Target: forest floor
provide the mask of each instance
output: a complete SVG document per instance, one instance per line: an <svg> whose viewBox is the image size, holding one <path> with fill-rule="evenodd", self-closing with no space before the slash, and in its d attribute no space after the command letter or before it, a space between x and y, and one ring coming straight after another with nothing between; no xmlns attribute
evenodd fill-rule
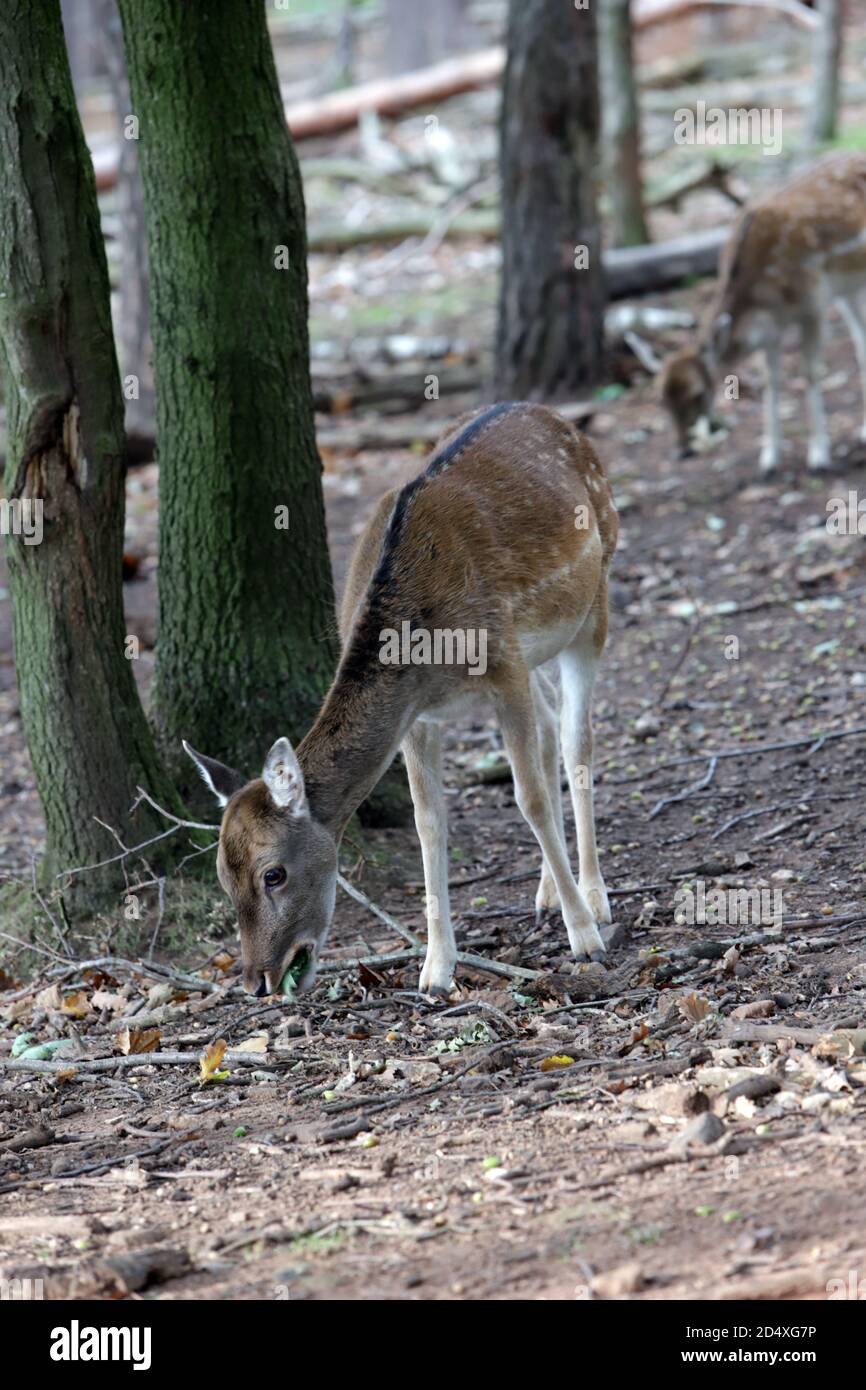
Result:
<svg viewBox="0 0 866 1390"><path fill-rule="evenodd" d="M143 960L155 917L138 943L107 918L93 923L87 959L69 963L51 920L39 924L40 974L30 979L6 941L0 985L0 1278L41 1277L46 1297L504 1299L856 1297L866 1284L866 1235L851 1215L866 1207L866 668L864 535L828 533L828 500L866 491L856 364L843 326L831 318L825 390L835 447L833 469L819 477L806 472L802 363L786 357L786 453L778 476L759 477L760 372L744 364L740 400L720 406L728 434L704 456L677 464L653 385L625 358L585 424L612 477L623 532L612 575L611 632L596 701L598 837L617 929L607 966L574 969L559 919L536 926L532 909L540 857L516 808L487 710L449 731L447 759L454 908L461 950L540 975L513 979L461 966L452 999L436 1005L416 994L418 960L350 966L349 959L404 950L399 933L341 894L324 972L300 1000L251 1001L239 991L233 921L214 884L169 885L153 962ZM497 249L488 242L436 242L419 255L365 248L311 259L314 378L335 362L375 360L385 333L402 335L381 371L431 356L443 381L442 417L467 403L445 393L449 373L474 366L473 347L493 340ZM350 548L379 494L419 469L419 449L365 446L357 417L320 419L328 517L338 588ZM0 559L0 869L25 893L43 830L14 687L8 598ZM343 871L406 930L423 937L421 862L413 830L366 831L345 846ZM146 465L129 474L127 625L142 643L136 674L147 695L155 640L157 466ZM310 169L304 173L310 217L352 223L417 206L418 190L387 208L363 184L349 191ZM489 172L495 160L495 92L452 102L458 146ZM710 192L652 218L656 238L730 219L731 205ZM727 922L677 922L675 908L717 888L734 911ZM698 314L710 291L706 283L654 301ZM780 173L758 155L745 183ZM386 416L411 439L417 412ZM48 1061L10 1055L48 1043ZM648 137L671 144L661 114ZM373 408L366 421L380 431L386 410ZM404 123L411 149L424 122Z"/></svg>
<svg viewBox="0 0 866 1390"><path fill-rule="evenodd" d="M620 936L608 965L573 971L561 922L535 926L532 906L539 858L496 762L497 737L485 711L451 732L448 759L454 904L462 949L544 974L518 982L460 967L452 1000L435 1006L415 993L417 962L330 970L301 1000L257 1003L239 995L231 933L186 955L199 980L178 976L178 955L158 951L156 966L47 964L42 977L0 994L3 1055L23 1030L36 1042L66 1040L49 1074L5 1069L0 1097L0 1273L44 1278L47 1297L144 1290L156 1297L344 1298L825 1297L866 1273L866 1240L850 1214L865 1205L866 742L863 536L829 536L826 499L865 486L854 365L842 327L832 328L827 385L836 449L833 471L819 478L804 471L798 358L788 360L791 404L786 464L776 478L759 480L755 460L760 401L748 388L729 412L730 435L710 454L676 465L649 383L602 405L589 426L613 478L624 533L614 569L612 631L596 704L599 842ZM419 854L413 831L369 832L345 859L356 883L409 930L423 933ZM411 452L344 459L327 491L337 564L378 491L419 466ZM402 948L396 934L341 895L331 939L332 960ZM700 887L768 893L717 926L676 922L675 893ZM224 1079L199 1082L199 1057L219 1038L228 1043ZM158 1059L136 1055L151 1027Z"/></svg>

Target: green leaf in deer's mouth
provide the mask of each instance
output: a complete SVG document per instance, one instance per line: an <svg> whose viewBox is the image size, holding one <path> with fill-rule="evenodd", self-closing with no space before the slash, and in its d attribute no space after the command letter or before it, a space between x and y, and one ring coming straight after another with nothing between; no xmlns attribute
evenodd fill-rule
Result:
<svg viewBox="0 0 866 1390"><path fill-rule="evenodd" d="M309 966L310 958L307 947L301 949L295 957L291 965L286 971L281 981L280 988L282 994L291 997L294 993L302 977Z"/></svg>

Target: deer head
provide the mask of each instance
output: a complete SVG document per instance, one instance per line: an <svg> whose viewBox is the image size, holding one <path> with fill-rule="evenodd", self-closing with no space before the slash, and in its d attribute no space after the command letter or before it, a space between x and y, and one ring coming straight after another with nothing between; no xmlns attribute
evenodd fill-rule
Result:
<svg viewBox="0 0 866 1390"><path fill-rule="evenodd" d="M700 420L709 417L712 404L712 381L708 366L699 348L691 346L669 357L663 365L660 377L661 397L671 417L677 435L679 459L688 458L694 454L693 433Z"/></svg>
<svg viewBox="0 0 866 1390"><path fill-rule="evenodd" d="M223 809L217 857L217 876L237 911L242 950L244 989L257 996L278 992L283 976L305 949L308 955L296 987L303 990L311 983L334 912L338 857L337 843L332 833L312 816L307 800L302 770L288 738L279 738L266 757L261 777L248 782L240 773L194 751L185 741L183 746Z"/></svg>

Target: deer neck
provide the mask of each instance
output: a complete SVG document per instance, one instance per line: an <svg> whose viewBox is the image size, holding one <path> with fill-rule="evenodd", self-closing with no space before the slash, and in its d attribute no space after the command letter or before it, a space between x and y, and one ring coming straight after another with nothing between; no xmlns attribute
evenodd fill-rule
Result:
<svg viewBox="0 0 866 1390"><path fill-rule="evenodd" d="M424 702L423 669L406 667L388 667L368 661L360 670L353 664L351 650L344 658L315 723L298 748L298 760L302 768L311 815L330 830L338 842L349 819L386 770Z"/></svg>

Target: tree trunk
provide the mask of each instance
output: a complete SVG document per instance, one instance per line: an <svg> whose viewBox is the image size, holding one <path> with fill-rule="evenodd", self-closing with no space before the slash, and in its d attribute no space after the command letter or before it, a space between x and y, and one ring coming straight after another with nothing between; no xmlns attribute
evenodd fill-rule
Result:
<svg viewBox="0 0 866 1390"><path fill-rule="evenodd" d="M502 229L503 263L499 310L497 377L499 396L548 398L572 394L599 379L602 358L603 302L599 228L594 174L598 156L598 112L595 11L541 0L510 0L507 59L501 121Z"/></svg>
<svg viewBox="0 0 866 1390"><path fill-rule="evenodd" d="M253 772L278 734L297 739L312 721L336 665L335 625L319 461L315 442L309 365L305 214L297 159L286 127L262 0L214 0L180 5L174 0L120 0L133 109L140 120L139 152L146 199L160 468L159 615L154 711L159 733L173 754L184 736L196 747Z"/></svg>
<svg viewBox="0 0 866 1390"><path fill-rule="evenodd" d="M602 143L605 186L610 208L611 243L618 246L643 244L648 240L642 193L639 111L634 77L632 43L631 0L599 0L598 9L600 74L601 78Z"/></svg>
<svg viewBox="0 0 866 1390"><path fill-rule="evenodd" d="M117 843L96 816L133 844L166 827L145 806L130 823L129 808L141 783L166 806L174 795L161 772L125 650L121 579L124 497L123 404L111 330L108 278L91 165L77 113L57 0L38 5L0 8L0 324L7 387L9 440L5 481L7 542L21 711L46 822L47 850L44 868L48 882L62 870L95 862L117 852ZM102 873L76 879L70 901L82 908L104 902L117 879ZM18 525L31 508L29 537ZM41 512L42 539L35 523Z"/></svg>
<svg viewBox="0 0 866 1390"><path fill-rule="evenodd" d="M119 152L117 185L117 208L120 220L117 312L115 317L117 349L123 375L126 433L138 439L153 432L155 409L148 303L148 263L144 200L138 156L138 143L125 64L122 30L116 0L99 0L97 15L103 58L114 102Z"/></svg>
<svg viewBox="0 0 866 1390"><path fill-rule="evenodd" d="M810 125L811 140L815 145L831 141L836 137L839 99L839 77L841 61L843 12L842 0L817 0L816 7L820 21L813 40L814 91Z"/></svg>

